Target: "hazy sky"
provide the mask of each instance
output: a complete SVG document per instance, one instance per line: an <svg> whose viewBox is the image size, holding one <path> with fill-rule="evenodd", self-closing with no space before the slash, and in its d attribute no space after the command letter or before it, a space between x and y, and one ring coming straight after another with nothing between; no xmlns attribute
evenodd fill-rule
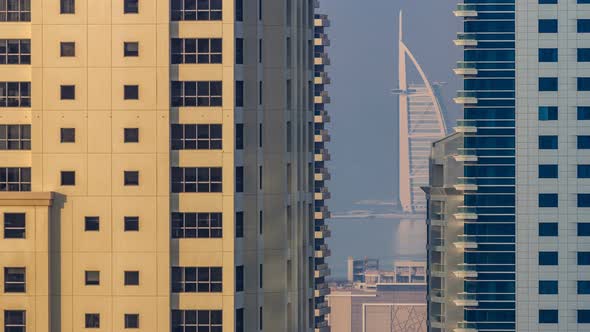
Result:
<svg viewBox="0 0 590 332"><path fill-rule="evenodd" d="M328 203L334 213L357 209L353 203L362 200L391 200L397 190L397 98L389 92L396 87L398 12L404 10L405 43L412 51L431 81L449 82L444 91L451 121L446 121L452 125L457 115L457 107L450 102L457 89L458 81L451 70L460 56L460 49L451 43L460 27L460 20L453 16L452 10L456 7L457 0L321 0L321 11L330 15L331 25L328 31L331 42L329 53L332 63L328 70L333 82L328 89L333 101L328 107L332 117L331 130L332 142L328 144L332 157L330 165L333 180L328 183L333 199Z"/></svg>

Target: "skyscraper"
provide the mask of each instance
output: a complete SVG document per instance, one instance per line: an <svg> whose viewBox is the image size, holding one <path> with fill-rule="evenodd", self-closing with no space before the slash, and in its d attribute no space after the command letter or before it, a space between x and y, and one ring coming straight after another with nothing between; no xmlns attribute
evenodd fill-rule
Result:
<svg viewBox="0 0 590 332"><path fill-rule="evenodd" d="M0 323L6 331L81 331L87 329L114 331L137 328L146 331L308 331L314 329L314 205L314 134L313 51L314 1L166 0L83 1L79 0L0 0L0 197L0 259L2 287Z"/></svg>
<svg viewBox="0 0 590 332"><path fill-rule="evenodd" d="M467 1L459 5L455 14L464 18L464 32L459 34L456 44L464 47L464 57L455 72L464 76L464 87L456 101L464 105L464 120L459 121L458 130L464 133L464 147L459 150L459 155L465 163L461 179L464 202L456 211L445 211L447 216L453 214L463 221L463 232L454 244L460 249L461 264L443 267L458 272L463 285L462 293L466 301L445 310L460 310L462 321L450 328L458 328L462 331L560 331L587 330L590 322L590 301L587 297L590 281L589 211L590 199L588 182L590 135L586 122L589 117L590 78L588 33L590 29L590 6L586 0L559 1L555 0L521 1L508 0L495 2ZM449 249L452 243L445 243L444 247Z"/></svg>

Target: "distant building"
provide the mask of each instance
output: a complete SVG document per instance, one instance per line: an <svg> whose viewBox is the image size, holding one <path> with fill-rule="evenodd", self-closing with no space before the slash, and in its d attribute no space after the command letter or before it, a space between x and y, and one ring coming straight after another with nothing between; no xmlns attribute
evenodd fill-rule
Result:
<svg viewBox="0 0 590 332"><path fill-rule="evenodd" d="M393 270L379 270L379 259L366 258L358 260L348 257L348 281L351 287L359 289L376 289L381 286L395 284L421 284L425 283L426 277L426 262L416 261L395 261Z"/></svg>
<svg viewBox="0 0 590 332"><path fill-rule="evenodd" d="M347 266L347 279L349 283L361 282L365 282L365 272L371 270L379 270L379 260L375 259L363 258L365 259L356 260L352 257L348 257Z"/></svg>

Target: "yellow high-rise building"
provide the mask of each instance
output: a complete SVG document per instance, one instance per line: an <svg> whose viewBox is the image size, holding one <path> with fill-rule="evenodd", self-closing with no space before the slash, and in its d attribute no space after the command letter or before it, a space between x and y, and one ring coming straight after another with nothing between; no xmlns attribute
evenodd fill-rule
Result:
<svg viewBox="0 0 590 332"><path fill-rule="evenodd" d="M314 320L314 41L314 0L0 0L0 327L9 332L152 331L196 332L265 331L278 332L324 331L328 328Z"/></svg>

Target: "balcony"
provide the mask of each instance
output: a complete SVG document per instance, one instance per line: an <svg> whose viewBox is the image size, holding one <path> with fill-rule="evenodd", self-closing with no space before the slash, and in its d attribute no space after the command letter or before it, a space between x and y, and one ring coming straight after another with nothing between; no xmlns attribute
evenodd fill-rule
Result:
<svg viewBox="0 0 590 332"><path fill-rule="evenodd" d="M457 270L452 273L458 278L474 278L478 276L478 272L475 270L475 266L463 264L460 264L457 269Z"/></svg>
<svg viewBox="0 0 590 332"><path fill-rule="evenodd" d="M327 54L326 53L322 53L320 54L316 54L316 56L314 58L314 64L317 65L330 65L331 63L329 58Z"/></svg>
<svg viewBox="0 0 590 332"><path fill-rule="evenodd" d="M329 294L330 292L330 290L327 284L323 283L321 284L316 285L316 289L314 291L314 296L316 297L325 296Z"/></svg>
<svg viewBox="0 0 590 332"><path fill-rule="evenodd" d="M317 239L321 239L326 238L331 236L331 232L328 227L327 225L322 225L324 226L316 227L316 229L314 232L314 238Z"/></svg>
<svg viewBox="0 0 590 332"><path fill-rule="evenodd" d="M331 215L329 211L327 206L322 206L320 207L316 207L314 214L314 219L318 220L319 219L325 219L330 218Z"/></svg>
<svg viewBox="0 0 590 332"><path fill-rule="evenodd" d="M330 142L331 138L327 130L323 129L319 129L321 130L315 130L314 137L314 142L318 143L325 142Z"/></svg>
<svg viewBox="0 0 590 332"><path fill-rule="evenodd" d="M326 104L330 103L330 98L327 91L321 91L319 95L315 95L314 98L314 103L317 104Z"/></svg>
<svg viewBox="0 0 590 332"><path fill-rule="evenodd" d="M320 149L320 150L315 152L314 157L315 162L328 161L332 158L326 149Z"/></svg>
<svg viewBox="0 0 590 332"><path fill-rule="evenodd" d="M459 120L458 119L457 124L454 128L455 132L462 133L477 133L476 121L463 120Z"/></svg>
<svg viewBox="0 0 590 332"><path fill-rule="evenodd" d="M477 249L478 245L475 236L459 235L459 240L453 243L456 248L461 249Z"/></svg>
<svg viewBox="0 0 590 332"><path fill-rule="evenodd" d="M331 198L331 194L328 189L327 186L315 191L314 196L314 200L319 201L323 200L327 200Z"/></svg>
<svg viewBox="0 0 590 332"><path fill-rule="evenodd" d="M327 16L325 15L319 15L319 17L316 17L314 20L314 26L317 27L328 27L330 26L330 22Z"/></svg>
<svg viewBox="0 0 590 332"><path fill-rule="evenodd" d="M453 41L456 46L477 46L478 42L475 34L458 33L457 35L457 39Z"/></svg>
<svg viewBox="0 0 590 332"><path fill-rule="evenodd" d="M319 85L326 85L331 83L331 79L330 78L326 72L322 72L318 73L316 71L316 75L314 78L314 84Z"/></svg>
<svg viewBox="0 0 590 332"><path fill-rule="evenodd" d="M462 321L464 322L458 322L457 324L457 328L454 329L453 332L478 332L477 328L476 330L476 324L474 323L468 322Z"/></svg>
<svg viewBox="0 0 590 332"><path fill-rule="evenodd" d="M457 4L457 9L453 12L456 17L476 17L478 16L478 12L476 11L476 7L475 5L467 4Z"/></svg>
<svg viewBox="0 0 590 332"><path fill-rule="evenodd" d="M314 180L317 181L327 181L331 179L331 175L328 171L327 169L323 168L319 169L316 169L314 175Z"/></svg>
<svg viewBox="0 0 590 332"><path fill-rule="evenodd" d="M330 313L330 308L327 303L328 302L324 302L320 303L317 303L315 307L315 316L320 316L325 315Z"/></svg>
<svg viewBox="0 0 590 332"><path fill-rule="evenodd" d="M472 149L468 149L458 148L459 152L458 154L453 156L456 161L461 162L474 162L478 160L478 158L476 154L476 150Z"/></svg>
<svg viewBox="0 0 590 332"><path fill-rule="evenodd" d="M476 68L476 64L471 62L468 62L461 61L457 62L457 67L453 70L456 75L461 75L465 76L470 75L477 75L478 71Z"/></svg>
<svg viewBox="0 0 590 332"><path fill-rule="evenodd" d="M323 110L325 111L320 111L320 114L314 116L314 123L328 123L332 120L331 119L327 111Z"/></svg>
<svg viewBox="0 0 590 332"><path fill-rule="evenodd" d="M478 306L478 302L476 299L476 294L460 293L458 295L457 293L457 298L452 301L458 306L467 306L471 307Z"/></svg>
<svg viewBox="0 0 590 332"><path fill-rule="evenodd" d="M474 191L478 189L477 183L475 179L469 178L459 178L454 186L455 189L459 191Z"/></svg>
<svg viewBox="0 0 590 332"><path fill-rule="evenodd" d="M316 247L315 252L315 258L325 258L331 256L331 252L328 248L327 245L321 245L318 247Z"/></svg>
<svg viewBox="0 0 590 332"><path fill-rule="evenodd" d="M477 220L479 216L475 213L475 209L467 208L460 208L458 213L454 213L454 217L459 220Z"/></svg>
<svg viewBox="0 0 590 332"><path fill-rule="evenodd" d="M316 35L314 39L314 46L330 46L330 41L326 34L319 33L321 34L316 34Z"/></svg>

